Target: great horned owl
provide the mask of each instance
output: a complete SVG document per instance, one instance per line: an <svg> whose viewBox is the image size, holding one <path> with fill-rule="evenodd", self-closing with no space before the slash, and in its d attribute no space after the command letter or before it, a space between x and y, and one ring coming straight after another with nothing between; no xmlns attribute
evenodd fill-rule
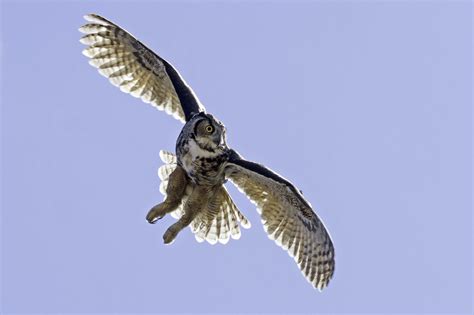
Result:
<svg viewBox="0 0 474 315"><path fill-rule="evenodd" d="M334 248L330 236L321 220L313 211L310 204L292 183L263 165L246 160L226 144L226 129L222 123L206 111L192 90L185 82L175 68L119 26L95 14L84 16L89 23L78 29L85 34L80 41L87 46L82 53L91 59L89 63L123 91L139 98L185 123L176 143L176 155L161 150L160 155L165 164L158 170L162 183L160 189L165 196L164 201L151 209L145 219L152 224L170 212L178 221L167 229L163 237L166 244L171 243L183 228L190 226L198 241L227 243L230 237L239 239L240 233L239 224L248 229L251 225L234 203L223 184L229 180L257 206L265 230L272 239L293 257L307 280L316 288L320 290L327 286L334 273Z"/></svg>

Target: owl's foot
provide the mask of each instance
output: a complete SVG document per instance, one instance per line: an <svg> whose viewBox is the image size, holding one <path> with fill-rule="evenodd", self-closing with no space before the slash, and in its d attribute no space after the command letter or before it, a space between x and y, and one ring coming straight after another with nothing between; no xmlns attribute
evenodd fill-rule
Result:
<svg viewBox="0 0 474 315"><path fill-rule="evenodd" d="M150 224L156 223L159 219L163 218L166 214L171 212L175 210L180 204L185 192L185 190L188 184L185 171L181 167L177 166L175 170L169 175L169 180L168 185L166 189L166 197L165 201L153 207L147 214L146 219Z"/></svg>
<svg viewBox="0 0 474 315"><path fill-rule="evenodd" d="M163 236L164 244L168 244L172 243L181 229L179 228L178 228L175 224L170 227L169 227Z"/></svg>
<svg viewBox="0 0 474 315"><path fill-rule="evenodd" d="M157 205L152 208L148 213L146 217L146 219L148 222L148 223L152 224L156 223L159 219L161 219L169 212L166 206L165 202L162 203Z"/></svg>

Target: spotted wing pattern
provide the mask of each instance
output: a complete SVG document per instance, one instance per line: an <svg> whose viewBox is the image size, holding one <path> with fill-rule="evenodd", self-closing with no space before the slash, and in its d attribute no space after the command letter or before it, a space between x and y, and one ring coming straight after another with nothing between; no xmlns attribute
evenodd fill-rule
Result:
<svg viewBox="0 0 474 315"><path fill-rule="evenodd" d="M189 120L193 113L204 111L203 107L192 90L185 82L174 67L152 51L126 31L115 24L100 16L94 14L90 14L83 17L90 23L82 26L79 30L85 34L80 41L88 47L83 50L83 54L91 59L89 63L98 69L99 73L108 78L111 83L127 93L144 101L184 122Z"/></svg>
<svg viewBox="0 0 474 315"><path fill-rule="evenodd" d="M226 177L232 181L238 188L242 192L256 205L261 217L264 228L270 238L289 253L295 260L307 280L316 288L322 290L328 283L332 277L335 267L333 243L323 223L313 211L310 205L292 184L274 172L259 164L244 160L234 150L226 169Z"/></svg>
<svg viewBox="0 0 474 315"><path fill-rule="evenodd" d="M200 213L195 218L190 225L190 227L198 242L206 241L212 244L220 243L225 244L232 238L239 239L241 235L240 225L244 228L250 228L250 223L247 219L238 209L224 186L220 186L213 192L213 196L208 202L207 207ZM160 156L162 160L165 164L159 168L158 173L161 180L160 191L166 198L166 188L168 184L169 175L173 172L177 165L177 160L175 155L169 152L161 151ZM178 220L184 213L183 209L185 204L193 189L193 184L188 184L184 197L179 207L170 214Z"/></svg>

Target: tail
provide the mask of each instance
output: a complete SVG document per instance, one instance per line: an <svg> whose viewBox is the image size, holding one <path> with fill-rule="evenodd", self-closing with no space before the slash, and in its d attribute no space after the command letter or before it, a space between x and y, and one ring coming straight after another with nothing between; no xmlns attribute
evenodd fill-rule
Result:
<svg viewBox="0 0 474 315"><path fill-rule="evenodd" d="M241 213L235 204L224 186L220 186L209 202L206 210L197 215L190 225L191 230L195 235L196 241L201 242L205 240L211 244L221 243L226 244L230 238L239 239L241 235L240 225L244 228L248 229L251 225L247 218ZM166 198L166 191L169 175L173 172L177 165L177 159L175 155L169 152L164 151L160 151L160 157L165 164L160 167L158 173L161 180L160 191ZM178 219L184 214L183 207L192 191L192 185L188 185L186 189L185 194L179 207L171 213L172 217Z"/></svg>

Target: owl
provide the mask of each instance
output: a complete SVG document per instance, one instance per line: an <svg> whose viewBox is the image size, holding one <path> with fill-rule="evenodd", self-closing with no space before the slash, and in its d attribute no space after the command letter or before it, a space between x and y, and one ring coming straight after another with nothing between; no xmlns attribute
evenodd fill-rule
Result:
<svg viewBox="0 0 474 315"><path fill-rule="evenodd" d="M83 51L84 55L90 58L89 63L93 66L115 86L181 121L184 125L177 139L175 154L161 150L160 156L164 164L157 172L161 180L160 190L165 196L164 201L155 206L147 213L146 220L153 224L169 213L178 220L163 234L164 244L170 244L184 228L189 226L198 242L220 243L226 244L230 238L237 239L241 236L240 227L249 228L250 223L237 207L223 184L229 180L257 206L265 232L294 259L306 279L316 288L321 290L327 286L333 275L335 266L334 247L330 236L322 221L312 209L311 205L291 182L265 166L245 159L227 144L225 124L207 112L195 94L172 65L119 26L98 15L90 14L84 17L89 22L78 29L85 34L79 41L87 46Z"/></svg>

